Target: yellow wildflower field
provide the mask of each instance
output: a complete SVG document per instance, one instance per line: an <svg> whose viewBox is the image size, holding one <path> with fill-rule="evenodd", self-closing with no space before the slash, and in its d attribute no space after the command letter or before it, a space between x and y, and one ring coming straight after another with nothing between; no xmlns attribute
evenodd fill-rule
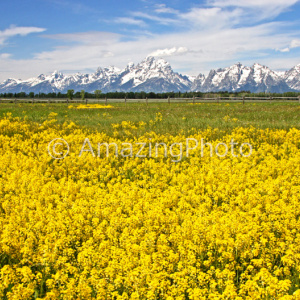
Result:
<svg viewBox="0 0 300 300"><path fill-rule="evenodd" d="M81 109L102 109L113 108L113 106L109 105L93 104L82 104L75 106L71 105L67 106L70 108Z"/></svg>
<svg viewBox="0 0 300 300"><path fill-rule="evenodd" d="M222 140L218 140L215 129L195 131L189 135L163 135L155 133L155 129L137 137L134 133L138 128L144 128L145 123L125 122L113 125L114 134L110 136L103 132L88 131L72 123L57 124L54 113L42 125L19 119L7 114L0 123L0 299L21 299L213 299L300 299L300 220L300 129L289 130L248 128L238 127L223 134ZM221 142L228 143L234 139L237 144L248 143L253 147L252 154L242 158L237 147L234 155L229 154L225 156L211 155L208 147L202 156L200 148L192 150L178 162L173 162L173 156L165 157L161 150L156 158L148 156L150 143L184 144L187 138L209 142L214 146ZM138 152L139 143L146 143L143 157L132 157L116 156L112 146L107 157L104 150L97 156L97 143L133 143L133 153ZM58 138L62 139L70 145L68 155L63 159L54 159L48 154L49 142ZM65 150L61 142L55 151L62 156ZM152 125L162 118L158 115ZM174 154L180 150L174 147Z"/></svg>

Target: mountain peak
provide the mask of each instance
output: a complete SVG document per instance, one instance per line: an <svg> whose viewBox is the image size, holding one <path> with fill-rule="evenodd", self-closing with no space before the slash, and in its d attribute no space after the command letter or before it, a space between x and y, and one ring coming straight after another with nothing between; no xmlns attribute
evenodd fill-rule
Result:
<svg viewBox="0 0 300 300"><path fill-rule="evenodd" d="M60 71L56 70L51 74L54 75L62 75L62 73Z"/></svg>
<svg viewBox="0 0 300 300"><path fill-rule="evenodd" d="M299 64L294 67L299 73L300 71L300 64Z"/></svg>
<svg viewBox="0 0 300 300"><path fill-rule="evenodd" d="M41 74L36 78L40 80L45 80L45 75L44 74Z"/></svg>
<svg viewBox="0 0 300 300"><path fill-rule="evenodd" d="M238 62L233 65L238 67L239 67L239 68L243 66L240 62Z"/></svg>
<svg viewBox="0 0 300 300"><path fill-rule="evenodd" d="M105 67L104 70L106 70L110 72L118 73L120 70L120 69L114 66L107 66L109 67Z"/></svg>
<svg viewBox="0 0 300 300"><path fill-rule="evenodd" d="M144 62L151 62L155 61L155 57L151 56L147 56L144 60L141 61Z"/></svg>
<svg viewBox="0 0 300 300"><path fill-rule="evenodd" d="M284 77L285 80L289 86L290 87L295 90L300 91L300 64L297 65L291 69L289 71L285 72Z"/></svg>
<svg viewBox="0 0 300 300"><path fill-rule="evenodd" d="M247 69L249 68L245 66L239 62L235 64L228 68L230 70L233 72L238 73L242 72L242 70Z"/></svg>
<svg viewBox="0 0 300 300"><path fill-rule="evenodd" d="M258 63L254 63L253 66L253 68L259 69L257 68L262 69L269 69L269 68L265 66Z"/></svg>
<svg viewBox="0 0 300 300"><path fill-rule="evenodd" d="M51 75L52 79L54 76L55 79L62 78L64 77L63 73L57 70L55 70Z"/></svg>
<svg viewBox="0 0 300 300"><path fill-rule="evenodd" d="M131 69L135 66L133 62L129 62L127 65L127 68L130 69Z"/></svg>
<svg viewBox="0 0 300 300"><path fill-rule="evenodd" d="M160 59L156 60L158 62L156 63L162 66L170 66L169 62L168 62L162 58L158 58Z"/></svg>
<svg viewBox="0 0 300 300"><path fill-rule="evenodd" d="M154 65L161 66L169 66L169 63L165 60L162 58L157 58L156 60L156 58L152 56L149 56L145 58L141 63L142 64Z"/></svg>

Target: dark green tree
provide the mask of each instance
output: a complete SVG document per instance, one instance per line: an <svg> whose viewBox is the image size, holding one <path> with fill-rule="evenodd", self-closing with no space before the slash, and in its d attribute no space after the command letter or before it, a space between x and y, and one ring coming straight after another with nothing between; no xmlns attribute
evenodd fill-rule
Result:
<svg viewBox="0 0 300 300"><path fill-rule="evenodd" d="M83 90L81 90L80 94L81 100L84 100L85 98L85 91Z"/></svg>
<svg viewBox="0 0 300 300"><path fill-rule="evenodd" d="M73 100L74 92L74 91L75 90L71 89L67 91L67 96L69 100Z"/></svg>
<svg viewBox="0 0 300 300"><path fill-rule="evenodd" d="M94 92L96 99L100 99L100 98L102 91L100 90L95 90Z"/></svg>

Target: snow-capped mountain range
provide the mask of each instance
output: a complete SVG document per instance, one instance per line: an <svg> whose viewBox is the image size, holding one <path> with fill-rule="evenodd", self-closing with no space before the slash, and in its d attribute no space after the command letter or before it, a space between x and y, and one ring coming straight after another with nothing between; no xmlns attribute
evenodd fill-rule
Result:
<svg viewBox="0 0 300 300"><path fill-rule="evenodd" d="M7 93L30 92L39 93L60 92L64 93L69 89L73 89L76 91L84 90L88 92L93 92L98 88L104 93L114 91L134 91L157 92L182 91L180 92L189 91L214 92L221 91L240 91L245 90L253 92L276 92L280 93L290 91L300 91L300 64L288 71L284 72L277 72L273 71L267 67L256 63L251 68L238 63L230 67L221 69L213 70L206 76L202 74L195 76L182 75L173 71L169 63L162 59L156 59L153 57L148 57L140 63L136 65L129 63L125 69L121 70L115 67L102 68L98 68L95 73L89 74L83 74L79 73L72 75L65 75L60 72L56 71L50 75L39 75L38 77L25 80L8 79L0 84L0 93Z"/></svg>
<svg viewBox="0 0 300 300"><path fill-rule="evenodd" d="M296 83L294 81L298 74L298 86L300 91L300 86L299 82L300 72L294 72L290 79L291 85L289 85L286 79L287 73L292 71L280 73L271 70L267 67L256 63L251 67L244 66L239 63L227 68L215 70L211 70L207 77L200 74L193 83L192 90L197 90L205 92L212 91L237 91L266 92L282 93L285 92L295 90Z"/></svg>

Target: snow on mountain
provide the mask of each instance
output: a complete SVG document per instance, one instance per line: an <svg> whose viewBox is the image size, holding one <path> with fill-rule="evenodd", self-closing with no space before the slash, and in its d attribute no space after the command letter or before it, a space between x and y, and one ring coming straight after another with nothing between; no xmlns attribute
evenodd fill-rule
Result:
<svg viewBox="0 0 300 300"><path fill-rule="evenodd" d="M253 68L254 72L254 78L256 85L257 92L264 92L262 91L271 92L276 92L281 93L286 91L290 89L289 88L283 78L282 78L276 73L268 68L269 67L258 65L260 64L254 64Z"/></svg>
<svg viewBox="0 0 300 300"><path fill-rule="evenodd" d="M205 80L202 85L202 90L206 92L207 91L235 91L237 90L246 83L248 78L251 71L249 67L244 67L242 64L238 63L234 65L225 69L211 70L209 74Z"/></svg>
<svg viewBox="0 0 300 300"><path fill-rule="evenodd" d="M203 89L203 85L205 81L206 78L204 74L199 74L199 75L195 77L192 83L192 90L195 91L199 91L197 90L202 91Z"/></svg>
<svg viewBox="0 0 300 300"><path fill-rule="evenodd" d="M157 59L157 60L153 57L149 56L136 66L132 64L128 65L126 69L121 73L121 89L124 90L140 91L142 90L146 92L162 92L173 91L190 90L191 82L187 76L183 76L173 71L169 63L162 59Z"/></svg>
<svg viewBox="0 0 300 300"><path fill-rule="evenodd" d="M199 75L198 76L190 75L186 74L185 76L187 77L189 81L193 83ZM201 73L200 75L202 75Z"/></svg>
<svg viewBox="0 0 300 300"><path fill-rule="evenodd" d="M182 75L174 72L169 63L163 59L159 59L149 56L137 65L130 63L122 70L112 66L105 68L98 68L93 74L84 74L78 73L71 75L64 75L63 73L56 71L51 74L47 75L42 74L35 78L31 78L26 80L14 79L8 79L0 83L0 92L27 92L25 93L33 92L38 93L61 92L65 93L69 88L78 91L82 89L88 92L92 92L99 88L102 92L119 91L143 91L147 92L190 91L212 92L223 91L236 91L249 90L253 92L284 92L294 90L300 91L300 64L286 72L274 72L267 67L256 63L251 67L244 66L240 63L235 64L227 68L213 70L206 76L202 74L195 76Z"/></svg>
<svg viewBox="0 0 300 300"><path fill-rule="evenodd" d="M284 78L284 77L286 73L286 71L274 71L274 73L276 73L279 77Z"/></svg>
<svg viewBox="0 0 300 300"><path fill-rule="evenodd" d="M299 64L293 68L285 73L284 77L285 81L290 88L295 90L300 91L300 64Z"/></svg>
<svg viewBox="0 0 300 300"><path fill-rule="evenodd" d="M116 91L133 91L160 92L175 91L190 90L191 82L187 76L183 76L173 71L169 63L162 59L154 59L154 57L148 57L137 65L129 63L125 69L121 70L115 67L111 66L107 68L98 68L94 74L82 74L78 73L74 75L64 75L57 71L49 75L41 75L35 78L22 81L18 81L11 79L0 84L0 92L17 92L21 91L28 92L32 91L36 93L41 92L47 93L52 92L65 92L69 89L79 90L84 89L85 91L92 92L97 89L101 89L103 92Z"/></svg>
<svg viewBox="0 0 300 300"><path fill-rule="evenodd" d="M227 68L215 70L211 70L209 74L205 79L200 86L194 86L194 89L204 92L214 91L212 92L223 91L240 91L245 90L253 92L284 92L290 90L283 78L267 67L261 65L256 63L252 67L248 67L241 64L242 63L239 63Z"/></svg>

